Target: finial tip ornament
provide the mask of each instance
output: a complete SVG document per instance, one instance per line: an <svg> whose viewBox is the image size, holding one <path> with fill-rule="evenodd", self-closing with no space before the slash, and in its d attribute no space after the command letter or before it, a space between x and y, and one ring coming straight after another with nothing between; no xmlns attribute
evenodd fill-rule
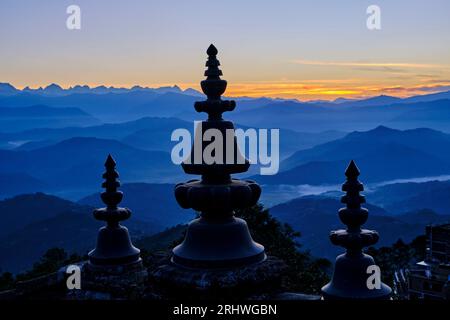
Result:
<svg viewBox="0 0 450 320"><path fill-rule="evenodd" d="M359 176L360 174L360 172L357 166L354 161L355 160L351 160L351 161L348 166L345 172L345 175L350 178L355 178Z"/></svg>
<svg viewBox="0 0 450 320"><path fill-rule="evenodd" d="M218 51L216 47L212 44L211 43L207 50L207 53L209 56L213 56L218 54Z"/></svg>
<svg viewBox="0 0 450 320"><path fill-rule="evenodd" d="M108 156L105 162L105 167L114 167L116 166L116 162L115 161L111 155L112 154L108 154Z"/></svg>

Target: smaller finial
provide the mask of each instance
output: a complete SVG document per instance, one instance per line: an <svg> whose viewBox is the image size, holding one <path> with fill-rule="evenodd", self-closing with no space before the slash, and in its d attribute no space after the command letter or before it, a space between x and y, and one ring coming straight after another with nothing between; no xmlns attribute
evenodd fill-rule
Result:
<svg viewBox="0 0 450 320"><path fill-rule="evenodd" d="M342 190L347 193L341 197L341 202L347 205L347 209L356 209L361 208L361 204L365 202L365 197L359 193L364 190L364 186L358 179L360 172L358 168L352 159L345 172L347 179L342 186Z"/></svg>
<svg viewBox="0 0 450 320"><path fill-rule="evenodd" d="M102 187L106 190L101 195L102 200L106 204L108 208L113 209L117 208L117 206L122 200L123 195L122 192L116 190L120 187L119 174L115 169L116 163L112 156L109 154L105 162L105 166L106 170L102 177L106 180L102 183Z"/></svg>
<svg viewBox="0 0 450 320"><path fill-rule="evenodd" d="M368 210L360 205L365 202L365 198L359 193L364 190L363 184L358 179L360 172L353 159L349 164L345 172L347 178L341 189L347 193L340 200L347 205L339 210L339 216L341 220L347 227L346 229L337 230L330 233L330 239L333 244L341 246L346 249L346 253L337 257L332 280L326 285L322 289L325 299L388 299L391 289L384 284L381 284L381 290L372 290L367 285L367 274L368 266L375 265L375 261L371 256L364 254L363 248L377 243L379 236L377 232L373 230L363 229L360 227L368 220Z"/></svg>
<svg viewBox="0 0 450 320"><path fill-rule="evenodd" d="M117 190L120 185L118 179L119 175L115 169L116 163L110 153L104 164L106 170L102 177L106 180L101 184L105 191L101 193L101 198L107 207L95 209L93 215L97 220L106 221L106 225L99 230L96 248L88 253L90 265L112 266L125 264L139 261L139 255L140 251L132 245L127 229L120 225L120 221L128 219L132 212L127 208L118 207L118 204L122 201L123 193Z"/></svg>
<svg viewBox="0 0 450 320"><path fill-rule="evenodd" d="M368 210L361 207L361 204L365 203L365 197L359 193L364 190L363 184L356 178L359 176L360 172L353 159L348 166L345 173L347 179L342 186L342 190L347 193L341 197L341 202L347 205L346 207L339 210L339 215L342 222L347 226L349 230L359 230L361 225L366 222L368 215Z"/></svg>

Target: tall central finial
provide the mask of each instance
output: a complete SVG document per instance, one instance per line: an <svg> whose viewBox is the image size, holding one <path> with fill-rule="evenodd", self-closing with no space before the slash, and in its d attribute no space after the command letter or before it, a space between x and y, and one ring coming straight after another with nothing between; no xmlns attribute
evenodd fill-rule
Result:
<svg viewBox="0 0 450 320"><path fill-rule="evenodd" d="M229 181L229 175L233 173L241 173L247 171L250 164L248 160L244 158L240 151L236 142L236 137L232 136L234 140L232 149L225 143L223 143L221 152L216 153L222 155L222 160L212 164L206 163L202 157L201 161L196 161L195 154L204 154L204 149L212 142L203 140L204 133L210 129L219 130L225 139L227 136L227 131L234 131L234 126L232 122L226 121L222 118L222 113L228 111L233 111L236 105L235 101L231 100L222 100L221 95L225 92L227 85L227 81L220 78L222 72L219 68L220 63L216 57L218 51L215 46L211 44L207 50L208 58L206 65L207 68L204 74L207 78L201 82L201 87L207 98L207 100L195 102L194 107L197 112L206 112L208 115L208 119L201 122L201 126L197 126L195 133L195 137L194 142L190 156L182 164L184 171L189 174L197 174L202 175L203 180L216 180L217 176L224 177L225 181ZM226 160L231 157L233 161Z"/></svg>
<svg viewBox="0 0 450 320"><path fill-rule="evenodd" d="M185 183L178 184L175 189L175 195L178 202L183 208L191 208L201 213L200 218L192 221L189 225L184 242L173 250L173 262L185 266L203 268L238 266L263 261L265 257L264 247L256 243L252 239L245 221L234 216L234 209L248 208L256 204L262 191L255 181L232 179L231 174L246 172L251 164L240 153L234 133L234 127L233 122L222 120L222 112L234 110L235 102L222 100L221 95L225 92L227 81L220 79L221 72L219 68L220 64L216 57L218 51L212 44L207 51L208 55L207 68L205 72L206 79L201 82L202 89L207 96L207 101L195 102L195 107L198 112L206 112L209 116L208 120L203 122L196 128L194 141L191 153L181 165L187 174L201 175L201 180L191 180ZM223 138L229 138L231 133L232 144L224 143L218 145L215 154L217 158L211 163L202 158L199 162L194 155L198 154L203 155L212 142L202 138L209 129L220 133Z"/></svg>
<svg viewBox="0 0 450 320"><path fill-rule="evenodd" d="M119 176L115 169L116 165L115 161L110 154L109 154L105 163L105 168L106 170L102 177L106 180L102 183L102 187L106 190L101 194L102 201L106 204L109 209L116 209L118 204L122 201L123 195L122 191L116 191L120 186L120 182L117 180Z"/></svg>
<svg viewBox="0 0 450 320"><path fill-rule="evenodd" d="M207 50L208 58L206 65L207 69L204 74L207 78L201 82L201 86L202 90L207 97L207 101L196 102L194 106L197 112L206 112L209 116L208 120L213 121L222 120L222 113L228 111L233 111L236 105L234 101L221 100L221 95L225 92L227 85L227 81L220 78L223 72L219 69L220 63L216 56L217 56L218 51L212 43Z"/></svg>

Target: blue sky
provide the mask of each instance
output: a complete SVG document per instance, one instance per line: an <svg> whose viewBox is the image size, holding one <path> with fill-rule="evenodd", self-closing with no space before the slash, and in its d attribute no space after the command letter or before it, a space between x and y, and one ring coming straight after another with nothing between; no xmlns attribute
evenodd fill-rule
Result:
<svg viewBox="0 0 450 320"><path fill-rule="evenodd" d="M229 81L229 94L237 95L295 97L301 99L331 99L340 96L354 97L367 96L383 93L402 96L438 91L450 88L450 0L385 1L345 0L339 1L259 0L195 1L139 0L117 1L95 0L49 1L2 0L0 4L0 82L9 82L18 87L30 86L35 87L55 82L65 87L77 84L127 86L135 85L154 86L178 84L183 87L197 87L203 72L206 47L213 42L218 48L225 79ZM376 3L381 9L381 30L371 31L366 28L366 7ZM81 7L81 30L67 30L66 25L66 8L73 3Z"/></svg>

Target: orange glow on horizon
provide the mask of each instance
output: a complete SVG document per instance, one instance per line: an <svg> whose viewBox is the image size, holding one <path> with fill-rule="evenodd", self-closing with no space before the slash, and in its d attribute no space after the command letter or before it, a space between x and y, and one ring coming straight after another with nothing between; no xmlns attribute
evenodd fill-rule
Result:
<svg viewBox="0 0 450 320"><path fill-rule="evenodd" d="M333 100L340 97L351 98L366 98L383 94L395 96L403 98L416 95L434 93L450 89L450 82L443 82L430 85L426 85L416 84L408 86L392 85L394 86L368 85L357 85L347 84L343 85L329 84L308 84L302 83L296 84L290 83L282 84L278 83L272 84L269 83L265 84L256 83L250 84L235 84L229 85L225 95L230 96L266 97L277 98L282 98L297 99L305 101L312 100Z"/></svg>
<svg viewBox="0 0 450 320"><path fill-rule="evenodd" d="M340 97L349 98L366 98L383 94L400 97L402 98L416 95L434 93L450 89L450 82L444 81L440 82L436 81L431 84L423 83L417 83L406 86L398 85L384 86L377 84L369 84L363 85L364 81L361 79L325 80L310 80L299 82L287 81L269 81L247 82L243 83L228 81L228 86L225 95L229 97L250 97L254 98L261 97L275 98L298 99L303 101L316 100L333 100ZM99 86L122 88L131 88L137 84L108 83L110 84L91 83L79 84L82 85L87 85L92 88ZM149 85L143 84L138 84L139 86L149 88L172 87L176 84L170 83L154 83ZM179 83L178 86L183 90L191 88L201 91L199 83ZM65 89L75 86L77 84L58 84ZM45 87L50 84L29 86L34 89L41 87ZM16 88L23 90L24 86L16 86Z"/></svg>

